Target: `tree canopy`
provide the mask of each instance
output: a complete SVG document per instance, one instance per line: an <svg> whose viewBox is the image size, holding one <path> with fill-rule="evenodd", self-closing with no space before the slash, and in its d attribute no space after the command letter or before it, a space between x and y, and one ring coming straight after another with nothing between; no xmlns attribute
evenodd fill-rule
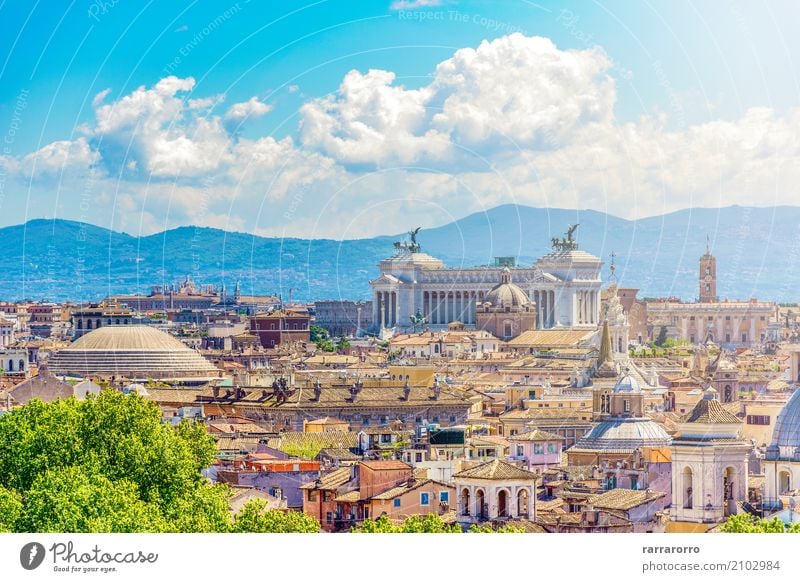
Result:
<svg viewBox="0 0 800 582"><path fill-rule="evenodd" d="M0 531L35 532L212 532L246 531L247 523L261 531L308 531L314 524L278 516L251 502L241 510L241 515L231 516L229 509L230 487L213 484L200 473L213 462L216 446L201 424L186 421L176 426L162 422L159 406L135 394L126 395L110 390L105 390L80 402L74 398L45 403L35 400L0 417Z"/></svg>
<svg viewBox="0 0 800 582"><path fill-rule="evenodd" d="M725 533L800 533L800 523L794 523L787 527L781 520L776 517L771 519L759 518L751 514L744 513L730 516L726 522L721 526L720 530Z"/></svg>
<svg viewBox="0 0 800 582"><path fill-rule="evenodd" d="M394 524L386 515L382 515L375 519L364 520L360 526L351 530L356 533L464 533L459 524L447 524L438 514L429 514L424 516L416 515L408 517L400 524ZM521 533L520 529L508 526L495 529L488 526L481 527L473 525L467 532L472 533Z"/></svg>

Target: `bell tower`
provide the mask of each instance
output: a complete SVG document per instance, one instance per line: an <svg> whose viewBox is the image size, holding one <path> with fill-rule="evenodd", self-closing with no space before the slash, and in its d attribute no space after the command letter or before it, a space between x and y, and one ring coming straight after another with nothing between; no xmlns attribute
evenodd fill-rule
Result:
<svg viewBox="0 0 800 582"><path fill-rule="evenodd" d="M711 303L719 301L716 289L716 259L710 252L710 242L707 236L707 244L706 253L699 259L699 301L702 303Z"/></svg>

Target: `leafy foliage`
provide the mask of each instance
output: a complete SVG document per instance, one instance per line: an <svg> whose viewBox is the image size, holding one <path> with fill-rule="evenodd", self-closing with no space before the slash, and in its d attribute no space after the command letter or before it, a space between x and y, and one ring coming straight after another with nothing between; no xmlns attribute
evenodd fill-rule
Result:
<svg viewBox="0 0 800 582"><path fill-rule="evenodd" d="M0 487L0 533L11 532L22 515L22 504L21 497L17 494L1 486Z"/></svg>
<svg viewBox="0 0 800 582"><path fill-rule="evenodd" d="M323 351L330 352L335 351L336 347L333 342L328 331L325 329L317 325L310 325L310 340L315 344L317 348Z"/></svg>
<svg viewBox="0 0 800 582"><path fill-rule="evenodd" d="M662 325L659 330L657 338L654 342L656 346L664 347L667 340L667 327Z"/></svg>
<svg viewBox="0 0 800 582"><path fill-rule="evenodd" d="M0 418L0 531L33 532L199 532L258 531L313 531L314 518L280 517L245 506L246 512L232 517L229 510L230 489L225 485L213 485L201 475L201 470L212 463L215 451L214 441L199 424L185 422L176 427L162 423L159 407L137 395L105 390L100 395L81 401L69 399L46 403L36 400Z"/></svg>
<svg viewBox="0 0 800 582"><path fill-rule="evenodd" d="M366 520L357 528L350 530L357 533L463 533L461 526L457 524L446 524L440 515L434 514L429 514L424 516L416 515L408 517L400 525L395 525L385 514L375 519ZM501 527L496 530L490 527L473 525L468 531L472 533L519 533L523 530L512 527Z"/></svg>
<svg viewBox="0 0 800 582"><path fill-rule="evenodd" d="M248 502L234 518L231 530L234 533L252 532L257 533L315 533L320 531L320 524L316 519L302 512L290 511L266 510L266 502L260 499L255 499Z"/></svg>
<svg viewBox="0 0 800 582"><path fill-rule="evenodd" d="M776 517L771 519L759 518L750 514L743 513L731 516L720 528L722 532L729 533L800 533L800 523L794 523L787 527L781 520Z"/></svg>

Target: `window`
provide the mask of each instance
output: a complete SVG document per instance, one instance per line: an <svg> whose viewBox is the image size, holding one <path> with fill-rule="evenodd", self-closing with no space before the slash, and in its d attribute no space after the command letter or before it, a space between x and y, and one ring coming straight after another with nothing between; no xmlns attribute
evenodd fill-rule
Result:
<svg viewBox="0 0 800 582"><path fill-rule="evenodd" d="M390 443L391 441L391 434L382 434L381 433L380 438L381 443ZM385 422L382 418L382 422L384 422L385 424Z"/></svg>
<svg viewBox="0 0 800 582"><path fill-rule="evenodd" d="M333 516L332 512L327 512L326 515L326 523L331 524L333 520Z"/></svg>
<svg viewBox="0 0 800 582"><path fill-rule="evenodd" d="M439 501L442 503L448 503L449 501L449 492L447 491L443 491L439 492Z"/></svg>
<svg viewBox="0 0 800 582"><path fill-rule="evenodd" d="M747 341L747 335L748 334L744 333L742 335L742 343L746 343Z"/></svg>
<svg viewBox="0 0 800 582"><path fill-rule="evenodd" d="M555 443L549 443L548 442L547 447L548 454L555 454L558 452L557 449L557 444Z"/></svg>
<svg viewBox="0 0 800 582"><path fill-rule="evenodd" d="M422 492L420 495L420 505L425 506L431 505L430 504L430 494L426 492Z"/></svg>
<svg viewBox="0 0 800 582"><path fill-rule="evenodd" d="M393 501L393 507L397 508L401 507L401 499L399 498L395 498Z"/></svg>
<svg viewBox="0 0 800 582"><path fill-rule="evenodd" d="M535 390L530 390L528 394L528 398L531 399L535 399L536 397L536 395Z"/></svg>
<svg viewBox="0 0 800 582"><path fill-rule="evenodd" d="M725 339L726 343L730 343L730 335L728 332L725 336Z"/></svg>
<svg viewBox="0 0 800 582"><path fill-rule="evenodd" d="M317 491L311 490L308 493L308 500L311 501L316 501L317 499Z"/></svg>
<svg viewBox="0 0 800 582"><path fill-rule="evenodd" d="M332 492L330 491L323 491L323 501L327 502L331 501L332 497Z"/></svg>
<svg viewBox="0 0 800 582"><path fill-rule="evenodd" d="M623 400L624 412L630 412L631 410L630 400L628 399Z"/></svg>
<svg viewBox="0 0 800 582"><path fill-rule="evenodd" d="M633 491L638 489L638 478L635 476L631 476L630 481L631 484L630 487Z"/></svg>
<svg viewBox="0 0 800 582"><path fill-rule="evenodd" d="M524 456L524 449L523 445L517 445L516 450L516 456L520 457L523 456Z"/></svg>
<svg viewBox="0 0 800 582"><path fill-rule="evenodd" d="M535 443L533 446L533 453L539 455L544 454L544 445L540 443Z"/></svg>
<svg viewBox="0 0 800 582"><path fill-rule="evenodd" d="M770 425L770 416L766 415L747 415L747 424L756 425Z"/></svg>
<svg viewBox="0 0 800 582"><path fill-rule="evenodd" d="M423 455L421 452L417 452L415 455L415 462L420 463L423 461Z"/></svg>

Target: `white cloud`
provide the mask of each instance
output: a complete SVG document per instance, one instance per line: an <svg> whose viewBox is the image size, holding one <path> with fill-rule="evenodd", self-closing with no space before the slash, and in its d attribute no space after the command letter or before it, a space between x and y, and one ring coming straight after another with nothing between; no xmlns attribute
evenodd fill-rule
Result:
<svg viewBox="0 0 800 582"><path fill-rule="evenodd" d="M240 121L245 119L258 117L266 114L271 110L271 106L261 102L257 97L253 97L245 102L237 103L231 106L225 115L226 119Z"/></svg>
<svg viewBox="0 0 800 582"><path fill-rule="evenodd" d="M107 95L111 92L110 87L98 93L93 99L92 102L92 106L96 108L102 103Z"/></svg>
<svg viewBox="0 0 800 582"><path fill-rule="evenodd" d="M53 142L32 153L28 154L22 158L21 168L27 177L40 177L73 171L82 172L87 171L98 159L98 154L91 149L86 139L82 137L72 141L65 140Z"/></svg>
<svg viewBox="0 0 800 582"><path fill-rule="evenodd" d="M365 74L354 71L348 72L336 93L309 102L302 108L301 138L304 145L318 149L345 164L435 164L465 157L465 152L489 153L516 147L551 149L568 142L576 129L591 123L610 123L613 117L616 87L607 72L613 63L601 49L560 51L550 40L538 37L529 38L517 33L491 42L484 41L477 49L461 49L451 58L438 65L431 83L419 89L408 89L394 84L395 76L390 71L372 70Z"/></svg>
<svg viewBox="0 0 800 582"><path fill-rule="evenodd" d="M270 106L255 97L233 105L223 114L213 113L222 96L195 95L195 80L168 77L107 104L108 90L95 97L95 122L82 127L79 138L53 142L26 156L0 156L7 216L12 191L30 189L31 208L45 207L57 185L59 206L49 211L63 217L81 207L80 192L90 191L93 201L89 220L108 225L101 215L116 208L115 225L133 232L150 232L179 224L215 225L273 235L355 237L403 231L412 224L434 226L504 203L597 209L632 218L696 206L796 204L795 186L800 180L800 108L779 113L767 108L750 108L738 119L715 120L671 130L665 113L621 124L615 117L616 88L610 72L614 63L601 49L559 50L550 40L514 34L456 52L436 67L429 82L417 87L404 87L390 70L349 71L333 93L309 100L300 108L298 137L239 136L233 122L268 112Z"/></svg>

